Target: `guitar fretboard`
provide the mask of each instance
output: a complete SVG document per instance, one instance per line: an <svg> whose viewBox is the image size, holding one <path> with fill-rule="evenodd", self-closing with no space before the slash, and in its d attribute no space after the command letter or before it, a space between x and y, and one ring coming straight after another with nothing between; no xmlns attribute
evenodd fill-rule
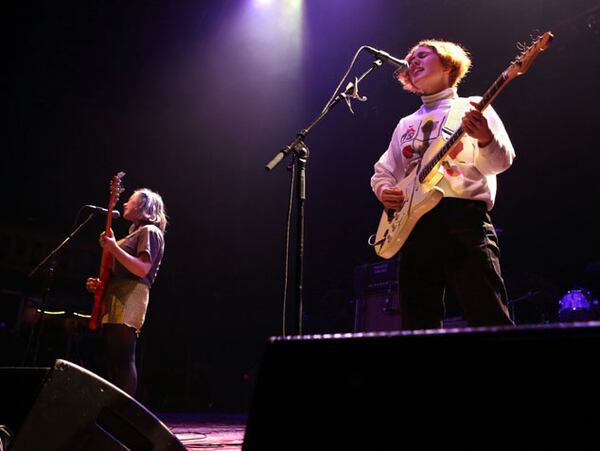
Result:
<svg viewBox="0 0 600 451"><path fill-rule="evenodd" d="M462 126L459 126L444 145L421 170L418 177L420 183L423 183L438 166L442 159L446 157L453 148L456 143L461 139L464 133ZM481 100L478 105L479 110L482 111L486 108L500 91L506 84L508 79L507 73L503 72L483 95Z"/></svg>

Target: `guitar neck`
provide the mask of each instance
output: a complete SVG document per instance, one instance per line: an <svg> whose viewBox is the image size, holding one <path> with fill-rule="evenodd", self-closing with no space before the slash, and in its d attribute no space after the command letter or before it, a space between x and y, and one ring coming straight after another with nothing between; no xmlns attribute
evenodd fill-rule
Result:
<svg viewBox="0 0 600 451"><path fill-rule="evenodd" d="M112 213L114 206L113 208L110 204L109 207L107 215L105 230L105 232L108 236L111 232L112 224Z"/></svg>
<svg viewBox="0 0 600 451"><path fill-rule="evenodd" d="M422 169L419 174L419 180L422 184L427 179L434 170L436 170L440 163L452 150L465 133L461 125L459 126L442 147ZM489 105L507 84L510 79L504 71L488 89L484 94L481 101L478 104L478 108L481 112Z"/></svg>
<svg viewBox="0 0 600 451"><path fill-rule="evenodd" d="M113 258L110 253L103 249L102 254L100 268L100 279L106 279L112 268L112 264ZM107 215L105 230L105 234L108 236L112 236L112 220L113 216L112 212L114 208L113 202L109 202L109 207Z"/></svg>
<svg viewBox="0 0 600 451"><path fill-rule="evenodd" d="M478 105L478 108L482 111L491 103L504 87L508 84L509 78L507 74L503 72L483 95L481 100Z"/></svg>

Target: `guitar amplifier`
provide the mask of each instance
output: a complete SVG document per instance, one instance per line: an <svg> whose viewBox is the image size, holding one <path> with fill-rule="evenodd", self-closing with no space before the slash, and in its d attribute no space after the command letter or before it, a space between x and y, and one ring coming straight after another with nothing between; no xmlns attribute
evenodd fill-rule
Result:
<svg viewBox="0 0 600 451"><path fill-rule="evenodd" d="M402 330L401 301L398 286L398 263L396 259L381 262L356 266L355 271L354 287L355 297L355 307L354 332L371 332ZM462 311L453 293L447 289L444 296L445 314L441 324L443 328L467 327L467 322L463 319Z"/></svg>
<svg viewBox="0 0 600 451"><path fill-rule="evenodd" d="M398 282L398 260L393 260L356 266L354 276L355 310L354 332L362 332L394 331L401 329L401 301L399 297Z"/></svg>

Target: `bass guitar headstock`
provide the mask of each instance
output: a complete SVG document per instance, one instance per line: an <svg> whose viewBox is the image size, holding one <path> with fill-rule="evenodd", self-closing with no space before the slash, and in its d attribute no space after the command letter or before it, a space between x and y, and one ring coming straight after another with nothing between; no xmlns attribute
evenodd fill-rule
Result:
<svg viewBox="0 0 600 451"><path fill-rule="evenodd" d="M109 206L108 210L112 211L118 202L121 193L124 192L124 188L122 182L123 177L125 176L125 172L119 171L112 179L110 185L110 195Z"/></svg>

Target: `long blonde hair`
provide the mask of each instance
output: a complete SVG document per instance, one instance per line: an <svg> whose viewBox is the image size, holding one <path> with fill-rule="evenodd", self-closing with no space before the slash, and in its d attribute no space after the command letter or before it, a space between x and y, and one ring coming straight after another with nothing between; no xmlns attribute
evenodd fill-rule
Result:
<svg viewBox="0 0 600 451"><path fill-rule="evenodd" d="M147 188L141 188L134 191L134 194L139 193L143 199L143 203L138 214L143 218L142 222L150 223L160 228L160 230L164 233L168 223L167 216L163 200L160 194Z"/></svg>
<svg viewBox="0 0 600 451"><path fill-rule="evenodd" d="M426 46L434 50L439 57L444 67L450 69L449 77L450 87L457 87L458 85L471 68L472 62L468 51L461 45L453 42L435 39L427 39L421 41L411 48L404 59L410 60L417 47ZM410 79L409 71L396 72L396 77L407 91L415 93L420 93L419 89L413 85Z"/></svg>

